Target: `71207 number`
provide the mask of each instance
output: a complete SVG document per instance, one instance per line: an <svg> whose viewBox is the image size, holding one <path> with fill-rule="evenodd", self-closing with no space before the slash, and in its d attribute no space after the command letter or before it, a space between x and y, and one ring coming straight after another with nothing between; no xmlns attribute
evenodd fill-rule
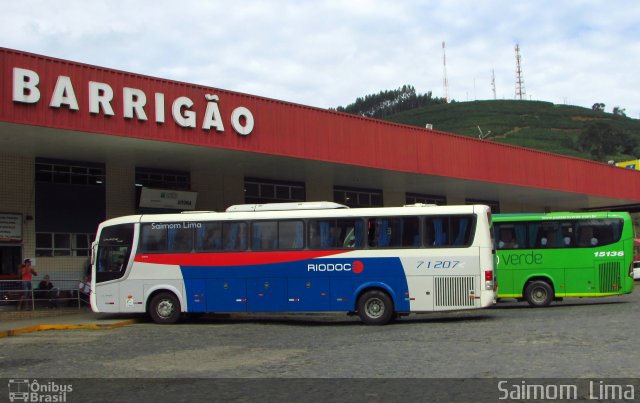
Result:
<svg viewBox="0 0 640 403"><path fill-rule="evenodd" d="M433 261L418 261L416 268L421 269L446 269L455 268L461 262L456 260L437 260Z"/></svg>

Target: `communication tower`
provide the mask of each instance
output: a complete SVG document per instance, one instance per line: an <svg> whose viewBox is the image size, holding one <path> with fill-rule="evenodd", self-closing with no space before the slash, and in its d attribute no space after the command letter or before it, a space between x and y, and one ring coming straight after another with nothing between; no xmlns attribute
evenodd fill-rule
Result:
<svg viewBox="0 0 640 403"><path fill-rule="evenodd" d="M442 44L443 60L443 87L445 102L449 104L449 96L448 83L446 67L446 58L445 47L445 43L443 40Z"/></svg>
<svg viewBox="0 0 640 403"><path fill-rule="evenodd" d="M496 100L496 93L495 76L494 69L492 69L491 78L491 83L493 95L493 99Z"/></svg>
<svg viewBox="0 0 640 403"><path fill-rule="evenodd" d="M524 81L522 76L521 59L519 45L517 44L515 45L516 63L516 84L515 95L516 99L522 100L525 95Z"/></svg>

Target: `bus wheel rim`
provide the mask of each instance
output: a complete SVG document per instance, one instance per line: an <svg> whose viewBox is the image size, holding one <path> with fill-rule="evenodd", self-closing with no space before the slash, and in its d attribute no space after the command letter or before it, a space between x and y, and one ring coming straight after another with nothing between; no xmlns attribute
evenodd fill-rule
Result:
<svg viewBox="0 0 640 403"><path fill-rule="evenodd" d="M163 317L164 318L169 317L173 311L174 308L172 303L171 302L167 300L162 300L158 305L156 310L159 316Z"/></svg>
<svg viewBox="0 0 640 403"><path fill-rule="evenodd" d="M545 300L547 296L546 292L543 288L539 287L538 287L533 290L532 295L533 299L537 302L541 302Z"/></svg>
<svg viewBox="0 0 640 403"><path fill-rule="evenodd" d="M377 298L368 300L364 308L368 317L375 318L379 318L384 314L385 308L383 301Z"/></svg>

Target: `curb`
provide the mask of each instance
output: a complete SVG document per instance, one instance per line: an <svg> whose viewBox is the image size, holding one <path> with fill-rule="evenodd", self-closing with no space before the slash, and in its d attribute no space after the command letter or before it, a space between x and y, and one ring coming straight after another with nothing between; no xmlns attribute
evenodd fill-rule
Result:
<svg viewBox="0 0 640 403"><path fill-rule="evenodd" d="M130 320L125 320L111 324L46 324L30 326L22 328L8 330L6 331L0 331L0 338L16 336L22 334L39 331L52 330L73 330L82 329L101 330L119 328L128 325L138 323L138 319L128 319Z"/></svg>

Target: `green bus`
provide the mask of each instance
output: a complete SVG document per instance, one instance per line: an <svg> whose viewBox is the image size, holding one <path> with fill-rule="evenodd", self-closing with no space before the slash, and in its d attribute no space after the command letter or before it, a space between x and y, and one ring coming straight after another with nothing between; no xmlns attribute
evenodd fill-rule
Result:
<svg viewBox="0 0 640 403"><path fill-rule="evenodd" d="M600 297L631 293L634 287L633 266L634 229L630 215L625 212L558 212L533 214L493 214L493 237L496 253L498 288L497 298L514 298L520 301L526 300L531 306L542 307L569 297Z"/></svg>

